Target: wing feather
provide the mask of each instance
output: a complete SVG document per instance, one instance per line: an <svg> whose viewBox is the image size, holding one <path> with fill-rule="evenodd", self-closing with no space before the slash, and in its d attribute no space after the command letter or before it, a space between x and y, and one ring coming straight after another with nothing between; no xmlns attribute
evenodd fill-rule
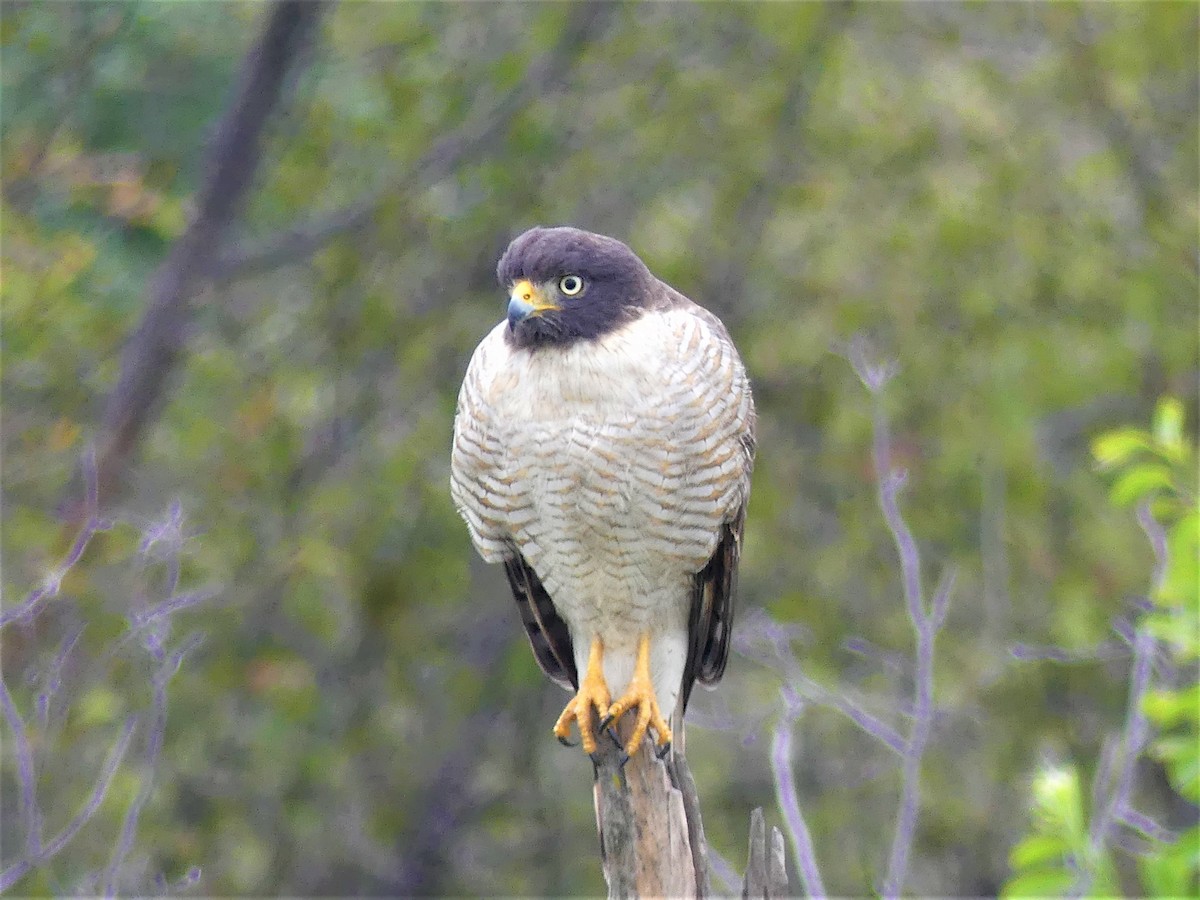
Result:
<svg viewBox="0 0 1200 900"><path fill-rule="evenodd" d="M744 519L744 509L735 521L723 525L717 548L705 568L694 576L688 635L688 655L684 671L680 698L681 706L685 711L694 683L698 681L706 685L714 685L721 679L728 660L734 613L734 598Z"/></svg>
<svg viewBox="0 0 1200 900"><path fill-rule="evenodd" d="M551 598L535 572L516 548L511 546L512 555L505 558L504 566L521 619L537 662L546 675L564 687L577 689L578 681L572 640L566 624L558 614Z"/></svg>
<svg viewBox="0 0 1200 900"><path fill-rule="evenodd" d="M680 710L685 711L695 681L709 686L715 685L723 675L728 659L731 642L738 568L741 553L749 480L755 452L755 416L751 410L740 438L747 464L742 477L746 480L746 493L732 518L723 524L715 551L703 569L694 576L688 628L688 654L683 674L680 697Z"/></svg>

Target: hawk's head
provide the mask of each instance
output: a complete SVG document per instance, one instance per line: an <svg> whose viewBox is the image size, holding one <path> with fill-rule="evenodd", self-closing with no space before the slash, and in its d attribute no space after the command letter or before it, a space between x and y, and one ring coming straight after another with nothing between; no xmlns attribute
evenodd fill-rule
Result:
<svg viewBox="0 0 1200 900"><path fill-rule="evenodd" d="M511 243L499 261L497 273L501 285L511 293L508 308L508 339L518 347L565 346L577 341L597 338L638 316L654 293L657 281L631 249L616 239L569 227L535 228L526 231Z"/></svg>

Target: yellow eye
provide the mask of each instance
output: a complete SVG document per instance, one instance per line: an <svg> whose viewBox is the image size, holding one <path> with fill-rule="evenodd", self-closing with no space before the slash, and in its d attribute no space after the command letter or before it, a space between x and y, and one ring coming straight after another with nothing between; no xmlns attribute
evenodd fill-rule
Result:
<svg viewBox="0 0 1200 900"><path fill-rule="evenodd" d="M562 293L567 296L576 296L583 290L584 284L583 279L576 275L568 275L561 278L559 282L559 288Z"/></svg>

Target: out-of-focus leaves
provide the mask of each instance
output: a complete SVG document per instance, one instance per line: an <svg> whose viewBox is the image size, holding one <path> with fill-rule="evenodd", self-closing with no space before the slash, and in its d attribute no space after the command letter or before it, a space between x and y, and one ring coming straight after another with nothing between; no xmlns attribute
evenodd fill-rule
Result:
<svg viewBox="0 0 1200 900"><path fill-rule="evenodd" d="M1118 506L1128 507L1145 497L1160 491L1168 491L1172 486L1172 472L1167 466L1145 463L1130 468L1119 476L1113 484L1111 494L1113 502Z"/></svg>
<svg viewBox="0 0 1200 900"><path fill-rule="evenodd" d="M1182 401L1175 397L1167 397L1160 401L1155 413L1153 424L1153 433L1157 443L1172 460L1179 461L1185 457L1185 445L1183 432L1184 414Z"/></svg>
<svg viewBox="0 0 1200 900"><path fill-rule="evenodd" d="M1200 871L1200 826L1185 831L1174 844L1166 848L1153 859L1140 861L1139 869L1147 894L1162 897L1181 897L1194 896L1199 888L1198 875Z"/></svg>
<svg viewBox="0 0 1200 900"><path fill-rule="evenodd" d="M1123 428L1103 434L1094 440L1092 446L1092 454L1102 466L1112 467L1126 462L1138 452L1151 450L1153 445L1147 440L1143 431L1132 428Z"/></svg>
<svg viewBox="0 0 1200 900"><path fill-rule="evenodd" d="M1168 537L1168 553L1169 563L1163 580L1157 591L1156 599L1167 605L1194 606L1197 598L1196 588L1200 583L1200 512L1194 508L1174 525Z"/></svg>
<svg viewBox="0 0 1200 900"><path fill-rule="evenodd" d="M1044 898L1066 895L1075 877L1067 868L1061 868L1035 870L1024 874L1007 883L999 896L1006 898Z"/></svg>

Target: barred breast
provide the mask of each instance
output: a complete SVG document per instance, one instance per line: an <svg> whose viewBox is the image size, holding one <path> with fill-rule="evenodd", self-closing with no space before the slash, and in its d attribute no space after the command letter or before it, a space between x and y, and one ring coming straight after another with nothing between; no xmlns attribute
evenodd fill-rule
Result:
<svg viewBox="0 0 1200 900"><path fill-rule="evenodd" d="M753 407L748 382L737 353L719 324L696 309L653 310L597 341L582 341L565 348L514 350L505 342L503 322L480 343L471 361L459 398L452 454L452 495L483 558L498 563L516 547L537 573L571 631L581 669L591 635L600 634L608 648L632 650L628 645L645 628L665 637L655 644L652 668L661 671L664 685L658 692L665 711L673 705L683 667L692 576L705 566L717 545L721 524L732 519L746 502L752 458ZM615 690L629 680L619 651L606 657L606 675Z"/></svg>

